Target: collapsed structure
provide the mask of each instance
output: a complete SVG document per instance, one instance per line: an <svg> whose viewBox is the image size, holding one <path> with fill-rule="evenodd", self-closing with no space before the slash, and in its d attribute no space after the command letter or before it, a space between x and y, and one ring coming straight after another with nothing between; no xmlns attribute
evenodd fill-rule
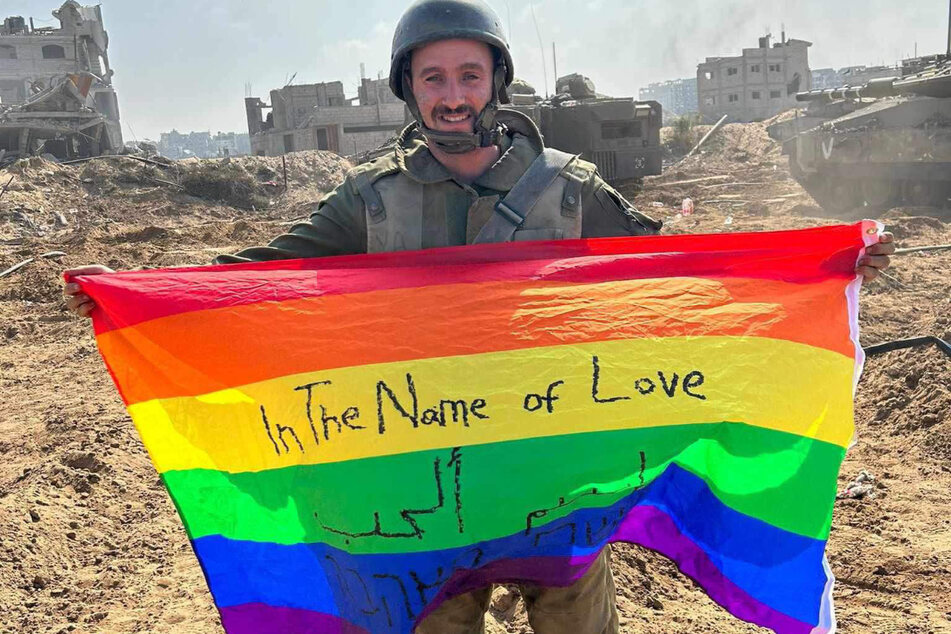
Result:
<svg viewBox="0 0 951 634"><path fill-rule="evenodd" d="M123 148L117 97L111 81L113 74L108 58L108 35L104 28L100 6L83 6L74 0L68 0L52 15L60 21L60 27L34 27L32 17L28 22L21 16L6 17L0 30L0 161L5 162L14 157L49 153L59 159L94 156Z"/></svg>
<svg viewBox="0 0 951 634"><path fill-rule="evenodd" d="M306 150L328 150L344 155L355 155L375 149L397 133L406 123L405 105L391 93L386 79L374 79L362 78L357 97L347 99L341 81L300 85L289 85L270 92L270 106L257 97L246 97L245 102L252 154L263 156L277 156L290 152ZM262 111L266 109L272 110L264 117Z"/></svg>
<svg viewBox="0 0 951 634"><path fill-rule="evenodd" d="M203 158L215 158L244 155L250 154L250 142L248 133L223 132L219 131L216 135L211 135L209 131L181 133L174 129L169 132L162 132L156 149L165 157L173 159L180 159L192 157Z"/></svg>

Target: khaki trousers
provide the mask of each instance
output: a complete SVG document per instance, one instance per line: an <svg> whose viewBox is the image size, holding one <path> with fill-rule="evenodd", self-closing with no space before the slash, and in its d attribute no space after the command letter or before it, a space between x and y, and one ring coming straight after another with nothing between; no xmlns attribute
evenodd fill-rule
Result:
<svg viewBox="0 0 951 634"><path fill-rule="evenodd" d="M583 577L569 587L545 587L527 583L518 586L526 605L529 622L536 634L616 634L620 631L615 603L616 593L610 566L610 547L605 547ZM445 601L416 627L415 634L483 634L485 614L490 604L492 588L487 587L464 594Z"/></svg>

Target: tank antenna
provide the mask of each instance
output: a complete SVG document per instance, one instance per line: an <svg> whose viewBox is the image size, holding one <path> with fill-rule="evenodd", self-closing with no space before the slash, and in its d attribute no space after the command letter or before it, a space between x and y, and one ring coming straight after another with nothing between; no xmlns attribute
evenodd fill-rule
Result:
<svg viewBox="0 0 951 634"><path fill-rule="evenodd" d="M530 4L531 13L539 43L542 61L543 71L545 85L546 99L549 96L547 78L547 63L545 55L545 51L534 9L534 4L532 1Z"/></svg>
<svg viewBox="0 0 951 634"><path fill-rule="evenodd" d="M949 0L949 13L948 36L948 43L946 55L951 59L951 0Z"/></svg>

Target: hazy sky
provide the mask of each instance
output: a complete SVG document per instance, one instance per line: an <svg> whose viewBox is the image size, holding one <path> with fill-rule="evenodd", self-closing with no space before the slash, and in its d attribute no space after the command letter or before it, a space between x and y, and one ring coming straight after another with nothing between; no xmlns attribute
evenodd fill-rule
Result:
<svg viewBox="0 0 951 634"><path fill-rule="evenodd" d="M243 102L246 83L252 84L252 94L267 99L269 89L280 87L296 72L295 83L341 80L349 97L356 94L362 61L368 76L386 75L393 29L408 0L346 0L102 0L102 7L126 139L158 138L159 132L171 130L247 131ZM510 30L516 73L544 92L543 68L547 68L549 88L554 85L550 43L556 41L558 73L581 72L592 79L600 93L630 97L649 82L695 76L697 63L707 56L738 55L742 47L751 47L769 29L777 38L784 23L787 36L811 41L810 67L890 63L913 54L917 42L919 54L944 52L947 40L948 0L605 0L534 0L534 11L545 52L544 65L529 0L488 0ZM0 15L33 16L37 25L57 25L50 12L61 4L59 0L0 0Z"/></svg>

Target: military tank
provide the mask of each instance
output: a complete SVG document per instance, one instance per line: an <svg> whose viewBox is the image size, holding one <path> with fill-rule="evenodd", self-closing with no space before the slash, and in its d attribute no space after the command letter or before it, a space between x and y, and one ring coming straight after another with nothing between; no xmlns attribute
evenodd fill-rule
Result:
<svg viewBox="0 0 951 634"><path fill-rule="evenodd" d="M539 99L529 85L521 81L512 86L512 103L506 106L520 111L532 118L540 128L546 145L570 153L577 154L596 165L601 176L611 184L662 173L662 152L660 138L662 122L662 107L657 101L636 101L632 98L613 98L598 94L592 81L581 74L570 74L556 80L556 95L547 99Z"/></svg>
<svg viewBox="0 0 951 634"><path fill-rule="evenodd" d="M788 155L792 175L827 212L838 216L860 208L865 213L881 211L898 204L945 207L951 194L951 55L938 55L905 62L900 76L876 79L860 86L797 93L797 100L811 104L802 116L785 123L778 135L783 137L783 153Z"/></svg>

